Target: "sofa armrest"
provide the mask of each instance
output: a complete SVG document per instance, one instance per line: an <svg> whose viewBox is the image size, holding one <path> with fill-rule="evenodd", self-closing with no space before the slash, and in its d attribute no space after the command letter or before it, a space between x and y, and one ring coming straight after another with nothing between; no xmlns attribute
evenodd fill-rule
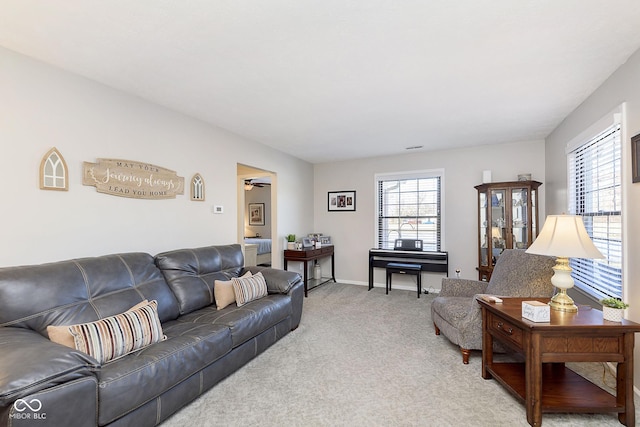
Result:
<svg viewBox="0 0 640 427"><path fill-rule="evenodd" d="M443 278L440 291L439 296L462 297L472 297L477 294L484 293L489 283L470 279L450 278Z"/></svg>
<svg viewBox="0 0 640 427"><path fill-rule="evenodd" d="M93 372L99 365L97 361L88 355L71 348L53 342L32 330L13 327L0 327L0 406L8 406L17 399L83 377L94 376Z"/></svg>
<svg viewBox="0 0 640 427"><path fill-rule="evenodd" d="M253 266L245 268L245 271L250 271L254 274L261 272L265 279L269 293L271 294L276 293L287 294L294 285L302 281L301 276L297 273L285 270L268 267Z"/></svg>

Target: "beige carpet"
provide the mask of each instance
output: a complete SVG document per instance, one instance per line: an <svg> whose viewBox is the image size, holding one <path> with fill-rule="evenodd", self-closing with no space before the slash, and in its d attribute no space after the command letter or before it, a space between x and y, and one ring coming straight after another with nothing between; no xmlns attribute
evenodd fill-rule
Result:
<svg viewBox="0 0 640 427"><path fill-rule="evenodd" d="M462 365L460 351L443 336L435 336L429 314L429 305L434 295L424 295L417 300L415 292L394 290L387 296L380 287L368 292L366 287L351 285L327 284L311 292L305 301L301 326L257 358L163 423L163 427L194 426L527 426L524 407L493 380L482 380L480 373L481 361L479 352L473 352L469 365ZM620 426L616 414L543 414L543 426ZM598 364L571 364L598 383L602 377L602 367ZM609 375L606 382L614 385L614 378Z"/></svg>

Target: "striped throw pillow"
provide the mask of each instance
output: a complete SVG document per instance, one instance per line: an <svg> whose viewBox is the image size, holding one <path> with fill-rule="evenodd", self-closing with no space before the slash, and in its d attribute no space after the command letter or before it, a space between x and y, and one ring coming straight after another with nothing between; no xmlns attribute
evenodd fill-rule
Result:
<svg viewBox="0 0 640 427"><path fill-rule="evenodd" d="M69 330L73 336L76 349L92 356L102 364L143 348L151 344L166 339L163 333L157 310L157 301L153 300L141 307L113 316L102 319L94 322L70 326Z"/></svg>
<svg viewBox="0 0 640 427"><path fill-rule="evenodd" d="M262 274L259 272L251 277L243 278L233 278L231 279L234 291L237 306L239 307L251 301L256 300L265 296L268 294L266 282Z"/></svg>
<svg viewBox="0 0 640 427"><path fill-rule="evenodd" d="M50 340L59 344L75 349L75 341L73 336L70 331L70 325L63 325L59 326L49 325L46 329ZM137 309L148 304L150 302L146 299L127 310L128 311L136 310Z"/></svg>
<svg viewBox="0 0 640 427"><path fill-rule="evenodd" d="M221 310L236 301L233 286L231 280L225 281L215 280L214 285L214 294L217 310ZM252 273L248 270L241 278L251 277Z"/></svg>

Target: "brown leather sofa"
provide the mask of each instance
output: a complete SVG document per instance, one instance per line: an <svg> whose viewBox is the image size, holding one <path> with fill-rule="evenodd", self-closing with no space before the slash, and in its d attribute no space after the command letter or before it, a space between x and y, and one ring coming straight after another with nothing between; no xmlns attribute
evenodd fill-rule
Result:
<svg viewBox="0 0 640 427"><path fill-rule="evenodd" d="M145 253L129 253L71 260L32 266L0 268L0 426L122 426L126 425L149 426L157 425L263 351L299 325L302 313L303 291L302 281L297 273L262 267L244 268L240 244L164 252L154 257ZM166 339L120 358L101 364L90 355L48 340L47 326L82 324L121 313L145 299L158 301L158 317ZM226 280L243 274L248 270L262 273L267 283L268 295L239 307L233 304L217 311L214 295L214 280Z"/></svg>

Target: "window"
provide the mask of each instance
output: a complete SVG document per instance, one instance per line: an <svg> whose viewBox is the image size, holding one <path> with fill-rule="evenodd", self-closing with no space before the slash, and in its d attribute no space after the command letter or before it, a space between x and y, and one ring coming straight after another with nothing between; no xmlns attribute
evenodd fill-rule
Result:
<svg viewBox="0 0 640 427"><path fill-rule="evenodd" d="M568 153L569 196L569 209L570 213L582 216L586 228L595 245L606 258L601 260L571 258L570 262L576 286L597 299L608 297L622 298L622 237L621 204L622 199L621 184L621 127L618 122Z"/></svg>
<svg viewBox="0 0 640 427"><path fill-rule="evenodd" d="M423 240L423 251L442 251L442 189L443 171L426 171L413 173L397 174L376 174L377 196L377 249L393 249L396 238L417 239Z"/></svg>

